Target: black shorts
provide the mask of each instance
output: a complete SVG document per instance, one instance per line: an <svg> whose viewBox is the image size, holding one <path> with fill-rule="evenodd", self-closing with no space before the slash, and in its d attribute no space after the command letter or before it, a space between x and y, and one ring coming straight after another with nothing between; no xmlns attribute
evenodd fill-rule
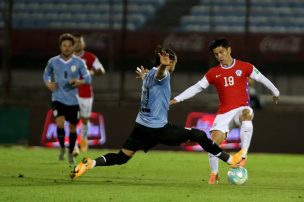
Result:
<svg viewBox="0 0 304 202"><path fill-rule="evenodd" d="M57 101L53 101L52 104L52 108L54 117L64 116L66 121L68 121L70 124L77 125L77 124L79 120L79 105L66 105L62 103Z"/></svg>
<svg viewBox="0 0 304 202"><path fill-rule="evenodd" d="M182 127L177 126L170 124L166 124L164 127L160 128L150 128L137 123L136 123L134 128L129 138L127 139L122 148L125 149L130 150L135 152L139 150L143 150L146 152L150 149L158 144L162 144L170 146L177 146L181 144L190 140L190 136L191 130L188 130Z"/></svg>

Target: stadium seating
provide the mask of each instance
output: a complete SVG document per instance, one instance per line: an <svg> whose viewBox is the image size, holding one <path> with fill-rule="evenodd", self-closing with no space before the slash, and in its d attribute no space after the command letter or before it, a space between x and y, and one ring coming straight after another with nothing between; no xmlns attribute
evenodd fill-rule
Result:
<svg viewBox="0 0 304 202"><path fill-rule="evenodd" d="M13 8L13 27L18 28L81 28L121 29L123 25L123 0L44 0L15 0ZM126 26L128 30L137 30L141 28L149 18L151 18L155 13L165 2L165 0L128 0L127 15L127 24ZM0 3L0 8L3 7L4 3ZM0 17L0 25L3 24Z"/></svg>
<svg viewBox="0 0 304 202"><path fill-rule="evenodd" d="M291 0L287 1L279 0L252 0L252 4L253 6L251 11L250 22L251 26L250 27L251 32L284 32L282 33L291 32L304 32L304 0Z"/></svg>
<svg viewBox="0 0 304 202"><path fill-rule="evenodd" d="M246 0L200 0L200 4L192 7L190 15L181 17L179 30L184 31L211 32L231 32L237 33L246 31L246 12L249 11L248 20L248 32L266 32L291 33L304 32L304 0L250 0L250 9L247 10Z"/></svg>
<svg viewBox="0 0 304 202"><path fill-rule="evenodd" d="M203 32L218 32L241 33L248 31L254 33L266 33L270 32L287 33L304 33L304 0L223 0L198 0L199 4L192 7L189 15L181 17L179 27L172 27L173 30ZM117 30L122 28L123 24L123 0L14 0L13 13L13 28L55 28L86 28L109 29ZM153 18L158 10L165 4L167 0L128 0L127 29L133 31L143 28L147 21ZM4 26L3 17L0 15L0 28ZM5 1L0 1L0 11L3 7ZM246 8L249 1L250 9ZM249 12L247 17L247 10Z"/></svg>

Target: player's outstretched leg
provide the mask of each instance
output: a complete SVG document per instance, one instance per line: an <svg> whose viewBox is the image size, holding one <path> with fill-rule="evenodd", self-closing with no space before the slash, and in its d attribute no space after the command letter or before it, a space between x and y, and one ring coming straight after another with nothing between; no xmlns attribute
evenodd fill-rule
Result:
<svg viewBox="0 0 304 202"><path fill-rule="evenodd" d="M242 159L242 155L244 154L242 150L237 153L234 155L230 155L222 150L218 145L210 140L207 136L205 132L197 129L192 129L190 133L190 140L193 141L197 142L201 145L204 150L214 155L231 166L232 167L238 167Z"/></svg>
<svg viewBox="0 0 304 202"><path fill-rule="evenodd" d="M86 157L75 167L71 173L70 177L73 179L79 177L85 173L89 170L94 168L96 166L104 166L121 165L126 163L132 158L124 153L125 152L120 151L117 153L109 153L100 157L99 157L94 160L91 159Z"/></svg>
<svg viewBox="0 0 304 202"><path fill-rule="evenodd" d="M74 179L81 176L82 175L94 167L96 162L91 159L87 157L84 157L82 161L76 166L74 168L70 175L71 178Z"/></svg>

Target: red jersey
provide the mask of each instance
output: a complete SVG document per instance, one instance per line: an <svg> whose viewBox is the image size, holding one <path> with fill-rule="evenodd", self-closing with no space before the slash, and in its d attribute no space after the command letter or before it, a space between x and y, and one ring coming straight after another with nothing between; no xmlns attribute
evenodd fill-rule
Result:
<svg viewBox="0 0 304 202"><path fill-rule="evenodd" d="M219 106L218 113L221 114L242 106L248 106L250 103L248 88L248 78L251 74L254 68L252 64L238 60L234 59L233 64L228 67L224 67L220 65L212 68L207 72L205 76L209 83L214 85L218 93L219 101Z"/></svg>
<svg viewBox="0 0 304 202"><path fill-rule="evenodd" d="M93 97L93 89L91 84L84 84L79 86L78 87L78 93L79 97L81 97L88 98ZM93 53L86 51L85 50L81 56L80 56L85 62L87 66L88 70L92 70L94 68L93 65L94 63L97 58Z"/></svg>

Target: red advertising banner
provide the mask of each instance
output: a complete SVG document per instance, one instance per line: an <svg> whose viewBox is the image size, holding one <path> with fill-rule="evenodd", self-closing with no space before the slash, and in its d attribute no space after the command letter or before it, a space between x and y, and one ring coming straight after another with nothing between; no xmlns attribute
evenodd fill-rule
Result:
<svg viewBox="0 0 304 202"><path fill-rule="evenodd" d="M92 111L89 123L88 132L88 144L91 146L96 146L105 144L106 140L105 128L103 115L101 113L93 112ZM43 132L41 136L41 145L47 147L59 147L59 143L57 140L57 129L53 115L53 113L51 109L47 112L47 114L45 120L44 128ZM79 144L81 140L81 132L82 124L80 120L77 126L77 143ZM68 122L66 122L65 125L65 144L68 145L69 139L69 129Z"/></svg>

